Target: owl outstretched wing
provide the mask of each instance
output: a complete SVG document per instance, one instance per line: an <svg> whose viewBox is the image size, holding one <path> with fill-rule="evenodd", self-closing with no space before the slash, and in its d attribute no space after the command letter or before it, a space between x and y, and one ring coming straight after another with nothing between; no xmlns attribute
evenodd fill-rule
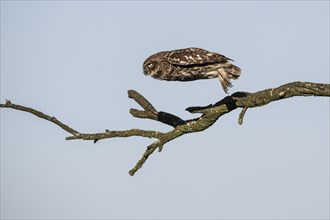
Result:
<svg viewBox="0 0 330 220"><path fill-rule="evenodd" d="M167 54L167 61L173 65L183 66L196 65L203 65L215 63L225 63L229 60L232 60L220 54L208 51L203 49L197 48L186 48L184 49L173 50Z"/></svg>

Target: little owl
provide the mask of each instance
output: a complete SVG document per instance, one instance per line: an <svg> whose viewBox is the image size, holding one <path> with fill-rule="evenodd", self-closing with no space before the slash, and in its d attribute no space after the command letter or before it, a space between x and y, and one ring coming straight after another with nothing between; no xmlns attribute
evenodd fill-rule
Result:
<svg viewBox="0 0 330 220"><path fill-rule="evenodd" d="M188 81L204 79L218 78L219 79L224 90L227 94L228 88L232 86L230 80L239 78L241 72L240 68L232 64L230 61L234 61L223 55L198 48L186 48L176 50L159 52L146 59L143 65L144 74L149 75L158 80L175 81Z"/></svg>

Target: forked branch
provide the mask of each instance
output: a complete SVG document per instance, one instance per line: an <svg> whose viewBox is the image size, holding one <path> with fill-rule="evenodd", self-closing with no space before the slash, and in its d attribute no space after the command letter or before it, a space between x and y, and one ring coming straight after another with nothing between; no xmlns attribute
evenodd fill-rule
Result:
<svg viewBox="0 0 330 220"><path fill-rule="evenodd" d="M138 136L152 138L156 139L153 143L148 146L142 157L137 163L128 173L133 176L136 171L140 169L148 158L157 148L160 152L164 145L168 142L188 133L199 132L204 130L211 126L223 115L228 113L237 108L243 108L239 116L238 123L242 125L244 116L248 108L252 108L262 106L274 101L297 96L330 96L330 84L325 84L306 82L293 82L274 88L264 90L253 93L241 92L237 92L224 98L216 103L201 107L190 107L185 109L191 113L202 113L202 115L194 119L184 120L172 114L166 112L158 111L153 107L151 103L140 94L133 90L128 90L128 96L137 102L144 110L130 109L132 116L140 118L145 118L153 120L169 125L173 127L171 131L164 133L158 131L135 129L120 131L112 131L106 130L100 133L80 133L57 119L32 108L14 104L7 100L5 104L0 104L0 108L10 108L22 111L28 112L57 125L72 135L65 138L68 140L73 140L77 139L98 141L102 139L118 137L125 137Z"/></svg>

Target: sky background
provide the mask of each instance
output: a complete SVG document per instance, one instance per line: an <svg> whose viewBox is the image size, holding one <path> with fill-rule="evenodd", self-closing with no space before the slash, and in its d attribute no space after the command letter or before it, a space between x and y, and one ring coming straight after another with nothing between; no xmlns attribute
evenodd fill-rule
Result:
<svg viewBox="0 0 330 220"><path fill-rule="evenodd" d="M196 117L183 110L188 106L207 105L222 99L225 95L217 79L196 81L187 83L158 81L142 74L142 62L155 52L195 46L218 52L232 58L242 70L242 75L229 92L244 91L253 92L295 81L329 83L329 1L280 1L276 2L222 1L167 1L122 1L1 1L1 103L8 99L15 103L32 107L56 117L81 132L90 133L137 128L168 132L170 127L153 121L134 118L128 113L130 108L140 107L127 97L127 90L135 89L145 96L157 109L175 114L185 119ZM8 219L75 219L151 219L162 218L189 219L193 218L214 219L329 219L329 97L297 97L272 103L264 107L247 110L243 126L237 124L239 109L222 117L211 127L203 132L183 136L165 145L162 152L151 155L141 170L132 177L127 173L136 163L152 140L146 138L106 139L95 144L89 141L64 141L69 134L55 125L30 114L9 109L1 109L1 219Z"/></svg>

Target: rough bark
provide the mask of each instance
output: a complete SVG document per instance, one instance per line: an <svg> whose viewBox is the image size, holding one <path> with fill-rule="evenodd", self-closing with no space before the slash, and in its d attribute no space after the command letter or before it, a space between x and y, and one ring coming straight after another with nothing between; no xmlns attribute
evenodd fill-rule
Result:
<svg viewBox="0 0 330 220"><path fill-rule="evenodd" d="M238 123L242 125L245 112L250 108L259 107L275 101L296 96L330 96L330 84L324 84L308 82L293 82L275 88L267 89L253 93L243 92L237 92L224 98L215 104L211 104L206 106L190 107L185 109L191 113L202 113L202 115L194 119L184 120L172 114L166 112L158 111L153 107L151 103L140 94L133 90L128 90L128 96L139 104L144 110L130 109L131 115L138 118L145 118L153 120L172 126L172 130L166 133L157 131L137 129L133 129L121 131L107 131L99 133L81 133L60 121L54 117L45 114L32 108L14 104L7 100L5 104L0 104L0 108L9 108L27 112L49 121L57 125L72 135L65 138L68 140L73 140L77 139L98 141L102 139L118 137L124 137L139 136L157 139L153 143L148 146L142 157L137 163L128 173L132 176L140 169L148 158L158 147L159 153L165 144L185 134L203 131L211 126L223 115L228 113L237 108L243 108L239 116Z"/></svg>

